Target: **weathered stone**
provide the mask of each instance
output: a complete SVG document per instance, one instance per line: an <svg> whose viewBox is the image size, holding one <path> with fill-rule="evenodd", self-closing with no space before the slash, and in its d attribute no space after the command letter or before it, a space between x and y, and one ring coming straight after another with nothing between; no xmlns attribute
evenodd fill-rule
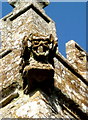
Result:
<svg viewBox="0 0 88 120"><path fill-rule="evenodd" d="M20 66L22 66L21 70L21 74L24 82L23 81L24 86L23 84L23 89L27 89L28 92L27 93L31 91L31 90L38 86L41 87L42 89L45 83L46 88L50 89L50 85L52 89L54 85L54 78L53 80L54 75L53 64L54 66L53 62L53 58L56 52L57 43L54 38L51 34L46 36L47 35L44 35L37 33L35 34L30 34L28 38L26 35L23 39L22 43L22 47L23 51L22 49L21 54L22 60ZM26 88L26 84L27 86L28 84L28 88ZM48 80L48 84L46 84L47 82Z"/></svg>
<svg viewBox="0 0 88 120"><path fill-rule="evenodd" d="M85 84L86 82L87 84L87 80L85 83L80 79L82 79L81 77L83 76L80 76L80 78L79 80L79 76L76 76L72 70L74 69L69 69L69 64L66 64L65 58L59 55L58 56L60 57L56 57L59 59L54 58L55 60L55 76L54 74L55 82L55 86L60 89L61 89L62 92L67 95L67 96L78 104L80 108L81 109L86 113L88 113L88 100L87 102L88 96L87 97L88 90L88 86ZM83 107L82 106L83 103L86 107L85 108ZM73 67L71 66L70 66L71 68ZM77 74L79 75L80 73ZM58 61L59 60L61 61Z"/></svg>
<svg viewBox="0 0 88 120"><path fill-rule="evenodd" d="M0 71L0 97L1 105L3 102L3 106L0 110L0 118L57 118L72 118L84 120L88 118L87 114L88 112L88 82L86 79L85 73L87 73L88 69L85 64L88 60L88 56L75 42L71 41L67 46L67 52L68 60L58 53L57 41L56 30L54 22L47 16L42 8L46 6L46 1L42 2L35 2L35 0L31 0L27 2L16 0L9 0L10 4L15 7L13 11L9 14L0 20L0 30L2 31L1 35L2 43L2 48L0 51L0 64L1 62ZM14 99L14 92L17 91L20 97ZM33 88L30 92L25 91L28 89ZM23 94L23 88L24 90L28 95ZM51 38L52 35L52 40Z"/></svg>
<svg viewBox="0 0 88 120"><path fill-rule="evenodd" d="M33 94L35 95L31 94L29 98L29 95L24 95L22 91L20 91L19 96L20 94L19 98L17 98L14 100L8 105L0 109L0 113L3 118L8 118L6 117L11 118L58 118L58 117L60 118L67 117L67 114L69 119L70 117L73 118L73 116L72 116L64 110L64 113L62 109L62 107L58 104L60 103L56 104L55 101L53 97L55 96L52 96L52 98L50 98L46 95L40 91L40 92L38 91Z"/></svg>
<svg viewBox="0 0 88 120"><path fill-rule="evenodd" d="M11 7L17 7L21 4L27 4L29 2L34 2L39 4L39 7L40 5L43 9L45 7L50 3L49 0L34 0L36 1L30 0L8 0L9 4L13 6Z"/></svg>
<svg viewBox="0 0 88 120"><path fill-rule="evenodd" d="M1 101L0 102L0 108L4 107L5 106L10 103L13 99L19 97L19 94L15 92L11 94Z"/></svg>
<svg viewBox="0 0 88 120"><path fill-rule="evenodd" d="M87 57L88 56L87 53L74 41L72 40L67 43L66 44L66 48L67 58L69 61L79 72L87 81L88 79L88 67L87 66L88 62Z"/></svg>

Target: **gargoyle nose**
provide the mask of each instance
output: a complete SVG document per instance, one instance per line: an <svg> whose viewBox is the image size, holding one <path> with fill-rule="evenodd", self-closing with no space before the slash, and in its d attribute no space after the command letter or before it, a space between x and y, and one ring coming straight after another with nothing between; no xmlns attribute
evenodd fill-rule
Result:
<svg viewBox="0 0 88 120"><path fill-rule="evenodd" d="M39 46L38 48L38 52L42 53L43 51L43 46Z"/></svg>

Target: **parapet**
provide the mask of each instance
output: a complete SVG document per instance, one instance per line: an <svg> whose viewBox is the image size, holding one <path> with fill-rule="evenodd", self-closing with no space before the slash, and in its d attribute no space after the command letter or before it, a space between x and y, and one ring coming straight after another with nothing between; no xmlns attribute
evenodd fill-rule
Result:
<svg viewBox="0 0 88 120"><path fill-rule="evenodd" d="M87 52L82 49L75 41L72 40L67 43L66 44L66 52L68 61L73 65L75 69L77 69L80 74L86 79L88 80L88 71L87 73L88 69L88 56Z"/></svg>

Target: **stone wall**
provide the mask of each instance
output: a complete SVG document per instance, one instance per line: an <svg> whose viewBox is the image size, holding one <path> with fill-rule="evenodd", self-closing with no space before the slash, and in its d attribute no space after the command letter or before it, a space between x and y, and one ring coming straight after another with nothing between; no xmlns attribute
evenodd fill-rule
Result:
<svg viewBox="0 0 88 120"><path fill-rule="evenodd" d="M41 10L36 7L33 5L29 5L29 7L25 6L24 9L19 10L15 10L11 13L10 17L9 15L2 19L1 21L1 25L0 30L2 31L1 35L2 43L2 49L14 48L18 48L18 50L21 46L21 42L24 36L27 35L27 36L32 33L38 33L38 32L42 34L53 34L53 35L57 41L56 33L55 24L44 12L43 9Z"/></svg>
<svg viewBox="0 0 88 120"><path fill-rule="evenodd" d="M77 69L76 66L76 65L74 66L75 63L74 58L75 57L77 52L75 53L74 49L73 51L72 51L72 45L70 46L70 43L72 43L72 41L69 41L69 46L68 44L67 49L68 47L70 52L71 51L74 53L73 54L75 55L73 55L69 52L68 53L67 56L69 53L69 57L67 58L71 59L70 63L72 61L74 62L71 64L69 64L69 61L62 56L63 55L57 55L59 56L58 59L54 58L55 62L55 86L58 88L71 99L76 102L85 113L87 112L88 114L88 95L87 97L88 92L88 88L87 84L88 86L87 78L86 74L85 74L86 75L82 77L82 74L80 73L80 66L81 67L84 69L81 69L82 70L84 71L85 69L85 73L87 72L86 63L88 62L87 59L85 61L86 54L84 58L84 55L83 57L80 61L76 61L81 65L77 65ZM80 49L79 52L80 53L81 53ZM85 53L84 50L83 53ZM84 78L85 82L83 80ZM76 44L75 41L74 43ZM70 50L70 48L71 48L71 50ZM75 60L77 60L76 58ZM80 62L81 60L81 64ZM74 71L75 69L75 73ZM81 50L81 47L80 48ZM73 60L72 58L73 57Z"/></svg>
<svg viewBox="0 0 88 120"><path fill-rule="evenodd" d="M20 84L22 81L20 81L20 79L21 78L19 72L19 67L20 59L20 55L19 57L20 51L18 50L13 50L13 51L1 59L0 60L1 65L0 68L0 83L1 81L0 88L0 92L1 90L2 89L8 87L8 86L14 82L15 82L19 81Z"/></svg>
<svg viewBox="0 0 88 120"><path fill-rule="evenodd" d="M29 4L29 8L27 5L22 9L22 8L17 9L16 7L13 11L13 12L8 15L0 20L0 29L2 32L1 31L2 48L0 54L1 54L0 56L6 51L8 51L10 49L13 51L11 52L5 56L1 59L0 58L1 64L1 70L0 72L1 82L2 80L1 85L2 87L0 89L5 88L14 82L20 82L19 80L21 77L19 71L19 66L21 59L20 57L21 53L22 45L22 41L25 35L27 36L31 34L32 33L40 33L45 35L49 34L53 34L53 35L57 41L56 33L55 24L45 13L44 10L39 7L37 9L37 5L35 8L34 6ZM19 7L21 7L20 5ZM39 8L41 9L38 9Z"/></svg>
<svg viewBox="0 0 88 120"><path fill-rule="evenodd" d="M88 59L87 53L77 44L73 41L68 42L66 45L67 59L64 58L60 53L56 54L55 58L54 59L54 80L55 82L54 87L55 87L50 96L47 96L41 92L35 92L35 97L33 98L32 99L33 94L29 96L25 95L21 89L19 91L19 86L23 87L22 86L22 81L23 83L21 76L19 72L20 67L19 67L21 60L20 55L21 57L22 41L24 36L27 35L27 36L31 34L32 33L38 33L46 35L51 34L53 35L56 41L57 41L56 31L55 27L55 23L46 15L44 11L40 5L35 4L35 1L32 5L30 2L27 4L21 4L18 6L14 8L13 12L12 12L5 17L0 20L0 26L2 43L2 47L0 51L0 64L1 62L0 71L0 92L1 90L0 96L1 96L0 100L2 100L7 103L10 102L9 104L4 107L0 109L2 116L10 117L26 117L30 116L26 110L25 107L26 106L28 111L32 114L31 117L44 117L46 118L52 116L52 118L65 117L69 118L69 117L78 119L78 116L82 117L83 114L88 114L88 100L87 102L88 96L88 87L87 75L88 69L87 65ZM14 92L16 88L17 90L20 95L20 97L12 101L13 102L9 101L9 96L14 98ZM33 107L34 102L37 107L36 112L34 115L33 112L34 108ZM82 114L78 113L80 115L76 116L76 113L78 110L79 108ZM22 110L26 111L25 112L25 116L22 112L21 116L19 115ZM37 102L35 102L36 95L37 95ZM41 110L44 111L41 116ZM40 106L42 102L44 106ZM59 90L55 91L56 87ZM2 103L2 101L0 101L0 106ZM73 110L73 109L75 105L75 110ZM42 95L44 96L40 97L38 97ZM5 113L2 112L5 111ZM10 93L12 92L13 94ZM72 101L71 103L69 102ZM58 105L55 104L57 103ZM29 103L29 108L28 106ZM84 115L83 118L84 119Z"/></svg>
<svg viewBox="0 0 88 120"><path fill-rule="evenodd" d="M57 75L54 77L57 79L55 85L57 88L61 89L62 92L67 95L67 96L78 104L79 104L80 108L85 112L88 112L87 106L88 108L88 104L87 100L88 100L87 94L88 92L87 87L81 80L76 77L78 76L75 76L75 75L71 73L72 72L67 70L69 69L64 68L64 66L59 63L59 64L58 68L59 67L56 71Z"/></svg>

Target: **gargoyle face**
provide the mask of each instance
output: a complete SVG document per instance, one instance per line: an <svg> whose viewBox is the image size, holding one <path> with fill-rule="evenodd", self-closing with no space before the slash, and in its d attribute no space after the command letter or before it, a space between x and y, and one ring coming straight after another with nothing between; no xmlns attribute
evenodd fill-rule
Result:
<svg viewBox="0 0 88 120"><path fill-rule="evenodd" d="M32 49L33 53L37 55L38 56L47 56L49 53L49 46L50 42L49 39L33 39L32 42Z"/></svg>
<svg viewBox="0 0 88 120"><path fill-rule="evenodd" d="M36 37L38 36L33 36L31 42L32 50L33 54L34 54L38 56L45 56L45 57L49 55L49 51L52 49L53 49L54 44L53 43L54 40L51 39L51 35L47 36L40 36Z"/></svg>

